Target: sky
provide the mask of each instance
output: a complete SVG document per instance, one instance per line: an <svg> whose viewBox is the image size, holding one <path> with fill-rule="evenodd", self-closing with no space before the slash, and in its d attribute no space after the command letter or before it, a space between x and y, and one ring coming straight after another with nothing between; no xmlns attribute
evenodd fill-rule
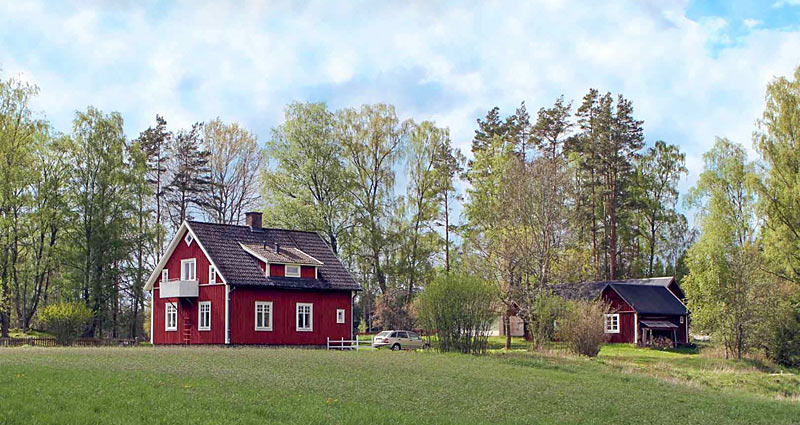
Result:
<svg viewBox="0 0 800 425"><path fill-rule="evenodd" d="M122 113L128 138L134 138L163 114L172 130L214 118L239 122L254 132L262 143L270 137L270 130L281 122L285 105L293 101L324 101L333 109L380 102L394 104L401 118L432 121L450 130L453 143L467 153L477 120L495 105L508 115L524 100L532 113L563 95L577 102L591 88L622 94L633 102L636 117L643 120L647 144L660 140L679 145L687 155L688 174L679 187L684 194L702 170L702 155L720 135L752 148L752 132L764 105L765 86L777 76L790 76L800 63L800 0L730 1L641 0L637 1L409 1L209 2L97 1L0 0L0 78L17 76L38 85L41 91L33 106L59 130L68 134L75 111L91 106Z"/></svg>

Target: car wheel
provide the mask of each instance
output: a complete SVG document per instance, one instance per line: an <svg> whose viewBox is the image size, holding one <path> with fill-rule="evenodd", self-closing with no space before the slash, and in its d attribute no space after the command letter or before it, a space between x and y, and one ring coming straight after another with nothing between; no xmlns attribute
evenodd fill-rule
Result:
<svg viewBox="0 0 800 425"><path fill-rule="evenodd" d="M401 348L400 344L395 343L397 344L392 345L391 349L393 350L391 351L399 351Z"/></svg>

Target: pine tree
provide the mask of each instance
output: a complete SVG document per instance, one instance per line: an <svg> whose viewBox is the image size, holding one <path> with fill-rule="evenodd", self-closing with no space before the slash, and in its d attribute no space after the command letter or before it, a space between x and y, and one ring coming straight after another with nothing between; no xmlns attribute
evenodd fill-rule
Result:
<svg viewBox="0 0 800 425"><path fill-rule="evenodd" d="M204 194L208 189L210 183L209 152L202 149L201 133L202 129L202 123L195 123L190 130L182 130L176 135L172 148L169 174L173 177L166 189L166 199L167 207L173 227L177 229L183 221L193 219L192 213L207 206L204 200Z"/></svg>

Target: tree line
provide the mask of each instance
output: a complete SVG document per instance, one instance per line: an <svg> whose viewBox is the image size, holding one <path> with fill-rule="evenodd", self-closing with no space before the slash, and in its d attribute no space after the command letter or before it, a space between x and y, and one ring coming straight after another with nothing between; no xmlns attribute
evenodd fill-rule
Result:
<svg viewBox="0 0 800 425"><path fill-rule="evenodd" d="M453 145L448 129L431 122L400 118L392 105L380 104L331 110L323 103L293 103L286 106L283 121L270 132L263 147L248 129L216 119L181 129L169 129L163 116L130 141L122 132L122 116L90 108L76 113L70 134L59 133L28 106L39 89L13 78L2 81L0 120L0 245L0 313L4 334L11 325L27 330L36 319L37 307L58 300L81 301L91 309L93 318L86 334L141 336L146 318L143 285L163 250L168 237L186 218L238 225L245 211L263 209L266 225L319 232L366 290L359 295L356 316L365 328L415 327L418 315L417 296L436 275L453 271L491 282L506 326L511 315L521 316L527 329L541 329L548 291L558 283L674 275L685 285L695 329L714 333L735 356L765 343L755 335L773 335L778 342L797 331L797 292L800 252L797 139L800 96L797 72L794 80L780 78L769 84L765 111L753 134L760 160L749 161L743 147L721 138L705 156L705 169L696 186L682 198L677 185L686 174L685 155L674 143L648 140L629 98L592 89L576 102L561 97L529 114L525 101L508 115L495 106L477 121L469 159ZM682 199L698 213L696 229L678 209Z"/></svg>
<svg viewBox="0 0 800 425"><path fill-rule="evenodd" d="M257 175L264 158L253 134L236 124L227 124L218 119L196 124L187 129L169 130L165 118L156 117L156 123L131 141L125 137L121 114L105 113L93 107L75 113L70 134L60 133L30 108L39 88L15 77L0 81L0 277L0 331L5 338L12 326L26 332L33 325L42 306L61 301L81 302L91 311L91 320L84 332L85 336L140 337L144 335L146 297L143 287L164 249L165 239L184 220L196 218L223 223L238 223L243 212L258 207Z"/></svg>

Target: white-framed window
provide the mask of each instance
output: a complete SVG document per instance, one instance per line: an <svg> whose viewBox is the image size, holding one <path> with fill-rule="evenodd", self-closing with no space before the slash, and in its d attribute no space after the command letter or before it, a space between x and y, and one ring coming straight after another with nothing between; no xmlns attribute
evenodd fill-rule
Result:
<svg viewBox="0 0 800 425"><path fill-rule="evenodd" d="M308 332L313 331L313 304L309 303L296 303L296 331L304 331Z"/></svg>
<svg viewBox="0 0 800 425"><path fill-rule="evenodd" d="M605 314L605 324L604 328L606 333L620 333L619 318L619 314Z"/></svg>
<svg viewBox="0 0 800 425"><path fill-rule="evenodd" d="M168 269L164 268L161 273L161 282L168 282L169 278L169 274Z"/></svg>
<svg viewBox="0 0 800 425"><path fill-rule="evenodd" d="M209 272L208 283L211 284L215 284L217 281L217 274L216 269L213 265L209 265Z"/></svg>
<svg viewBox="0 0 800 425"><path fill-rule="evenodd" d="M203 301L198 303L198 331L207 331L211 330L211 301Z"/></svg>
<svg viewBox="0 0 800 425"><path fill-rule="evenodd" d="M273 303L271 302L255 301L255 331L272 331L272 307Z"/></svg>
<svg viewBox="0 0 800 425"><path fill-rule="evenodd" d="M288 277L300 277L301 274L300 270L300 266L296 265L287 265L289 264L285 265L285 276Z"/></svg>
<svg viewBox="0 0 800 425"><path fill-rule="evenodd" d="M196 259L192 258L193 259L187 259L181 260L181 280L186 281L192 281L196 280Z"/></svg>
<svg viewBox="0 0 800 425"><path fill-rule="evenodd" d="M337 309L336 314L336 320L338 324L342 324L345 323L345 319L346 311L345 309Z"/></svg>
<svg viewBox="0 0 800 425"><path fill-rule="evenodd" d="M169 302L165 304L165 331L177 331L177 303Z"/></svg>
<svg viewBox="0 0 800 425"><path fill-rule="evenodd" d="M184 240L188 247L189 246L192 244L192 243L194 239L191 233L187 231L187 233Z"/></svg>

